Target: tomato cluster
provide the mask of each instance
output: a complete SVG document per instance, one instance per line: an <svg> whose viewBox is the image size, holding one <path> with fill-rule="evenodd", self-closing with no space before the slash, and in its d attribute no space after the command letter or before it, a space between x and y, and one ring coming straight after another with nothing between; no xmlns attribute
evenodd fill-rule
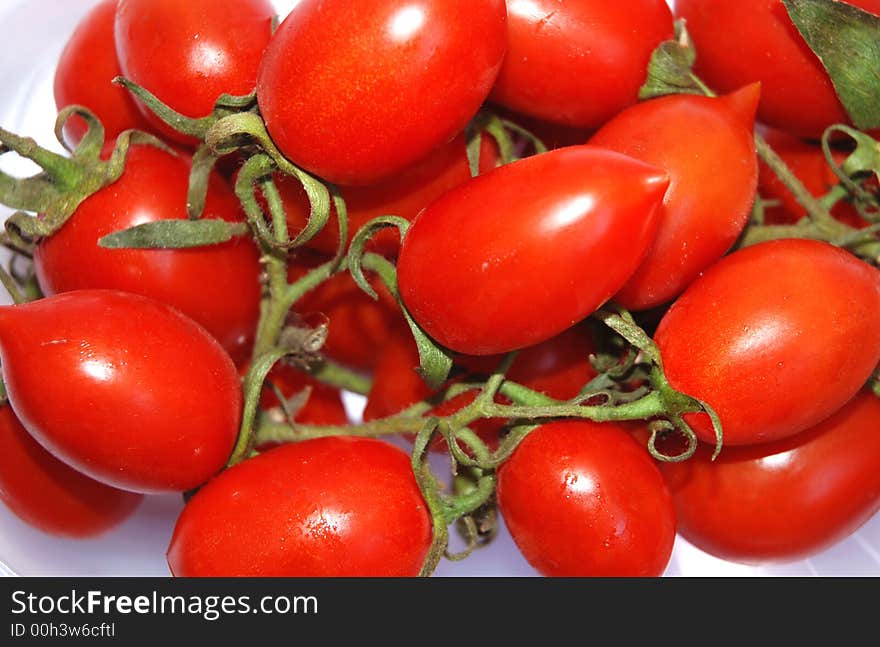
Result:
<svg viewBox="0 0 880 647"><path fill-rule="evenodd" d="M144 495L179 493L187 500L166 555L174 576L409 576L430 574L447 551L450 526L462 532L470 553L495 536L499 514L526 560L545 576L662 576L678 533L714 556L749 563L801 559L842 540L880 509L880 397L880 194L876 112L851 103L848 82L878 96L877 76L840 79L801 35L805 17L782 1L679 0L674 12L661 0L617 4L592 0L303 0L280 22L268 0L101 0L73 31L55 72L58 133L70 155L60 157L0 128L0 150L30 158L43 168L32 179L0 175L0 202L21 210L8 220L3 240L16 259L0 276L16 304L0 307L0 499L23 520L50 534L81 538L109 531L133 514ZM826 29L880 36L880 3L821 1ZM366 396L364 415L352 416L342 402L343 391ZM431 451L448 455L448 480L436 475Z"/></svg>

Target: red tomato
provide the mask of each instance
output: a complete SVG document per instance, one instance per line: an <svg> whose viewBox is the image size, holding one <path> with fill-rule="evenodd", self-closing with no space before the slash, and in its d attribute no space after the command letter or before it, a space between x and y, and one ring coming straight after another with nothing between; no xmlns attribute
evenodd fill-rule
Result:
<svg viewBox="0 0 880 647"><path fill-rule="evenodd" d="M500 68L505 51L506 14L503 0L354 0L306 0L298 5L276 30L260 66L257 93L260 109L274 142L289 159L326 180L341 184L372 184L394 175L450 140L463 129L485 100Z"/></svg>
<svg viewBox="0 0 880 647"><path fill-rule="evenodd" d="M804 559L846 538L880 509L880 433L880 399L865 390L833 416L809 430L787 439L761 445L726 448L713 463L711 446L702 445L693 459L677 464L666 464L662 468L674 498L681 535L699 548L723 559L751 563Z"/></svg>
<svg viewBox="0 0 880 647"><path fill-rule="evenodd" d="M676 15L685 18L697 52L696 73L716 91L729 92L750 83L761 81L762 95L758 113L759 120L772 126L800 136L818 138L830 124L850 122L817 55L812 52L792 22L781 0L675 0ZM880 0L850 0L846 3L880 16Z"/></svg>
<svg viewBox="0 0 880 647"><path fill-rule="evenodd" d="M168 552L168 562L174 576L400 577L417 575L431 544L431 520L410 466L409 457L400 449L376 439L332 437L281 446L226 470L200 490L185 508L175 528Z"/></svg>
<svg viewBox="0 0 880 647"><path fill-rule="evenodd" d="M839 180L825 159L821 146L805 141L779 130L763 126L758 129L766 141L815 197L821 197L838 184ZM779 206L765 208L765 223L770 224L794 224L806 215L805 210L775 173L766 164L759 160L759 192L764 199L782 201ZM868 225L851 203L845 201L837 202L831 214L839 220L853 227L863 228ZM838 164L842 164L849 155L842 151L834 151L833 156Z"/></svg>
<svg viewBox="0 0 880 647"><path fill-rule="evenodd" d="M545 576L562 577L628 577L654 577L662 575L670 559L676 530L672 499L653 460L623 427L609 423L570 421L544 424L527 436L499 470L497 492L500 511L515 542L531 565Z"/></svg>
<svg viewBox="0 0 880 647"><path fill-rule="evenodd" d="M361 187L343 187L341 193L346 202L349 224L348 244L359 229L369 221L379 216L394 215L411 220L426 206L449 190L471 178L463 135L459 136L392 178L374 185ZM276 182L284 203L290 234L294 235L303 229L308 221L310 208L307 197L299 181L289 176L278 175ZM335 254L338 244L338 224L334 208L330 221L307 246L326 254ZM399 235L396 230L389 229L380 232L370 240L368 250L394 257L399 249ZM484 173L496 167L497 160L497 148L491 138L484 137L481 143L480 172Z"/></svg>
<svg viewBox="0 0 880 647"><path fill-rule="evenodd" d="M73 290L98 288L115 289L146 295L172 305L201 324L221 342L237 363L248 357L257 325L261 295L259 253L252 241L243 237L223 244L183 250L104 249L96 242L105 235L147 222L187 218L186 207L189 167L189 159L173 156L152 146L135 146L130 149L124 173L118 181L94 194L81 204L71 219L53 236L43 239L35 250L35 267L43 294L50 295ZM233 192L219 176L213 176L208 194L205 216L231 221L242 221L239 203Z"/></svg>
<svg viewBox="0 0 880 647"><path fill-rule="evenodd" d="M673 304L658 327L655 337L663 358L666 374L674 388L709 403L720 417L725 445L741 445L779 440L812 427L842 407L865 384L880 361L880 272L848 253L821 241L790 239L764 243L738 251L715 264ZM715 443L715 437L706 414L687 417L702 441Z"/></svg>
<svg viewBox="0 0 880 647"><path fill-rule="evenodd" d="M70 105L82 105L90 109L102 122L107 140L112 142L124 130L135 128L147 131L148 125L128 91L112 82L121 72L116 53L114 38L114 23L117 0L102 0L81 20L62 51L54 77L54 98L58 110ZM72 145L77 145L86 132L86 122L76 117L67 122L64 129L65 139Z"/></svg>
<svg viewBox="0 0 880 647"><path fill-rule="evenodd" d="M277 387L285 397L290 398L296 396L308 388L308 396L301 408L293 412L295 421L305 424L326 425L344 425L349 423L340 391L313 378L304 372L286 364L277 364L268 375L267 381ZM261 408L266 409L281 406L274 391L267 384L264 388L260 401Z"/></svg>
<svg viewBox="0 0 880 647"><path fill-rule="evenodd" d="M544 342L587 317L619 290L644 257L657 229L660 202L668 185L668 177L659 170L631 158L594 147L582 146L561 149L503 166L452 190L426 208L414 221L403 241L398 264L400 294L415 320L434 340L456 352L477 355L502 353Z"/></svg>
<svg viewBox="0 0 880 647"><path fill-rule="evenodd" d="M82 538L97 536L120 524L132 514L142 500L141 495L109 487L85 476L60 461L39 445L22 426L9 405L0 408L0 500L23 521L44 532L61 537Z"/></svg>
<svg viewBox="0 0 880 647"><path fill-rule="evenodd" d="M381 347L390 330L403 320L396 301L377 279L370 282L381 298L377 301L365 294L354 282L349 273L345 272L334 276L306 295L294 305L294 310L312 323L328 323L328 336L322 351L328 357L352 368L370 373L375 367ZM323 259L300 252L296 259L289 264L288 275L291 281L302 276Z"/></svg>
<svg viewBox="0 0 880 647"><path fill-rule="evenodd" d="M269 0L119 0L115 28L115 41L121 68L127 78L144 87L177 112L192 118L207 116L221 94L246 95L254 91L261 57L271 36L271 27L275 12ZM168 127L143 106L146 117L169 138L186 143L194 141Z"/></svg>
<svg viewBox="0 0 880 647"><path fill-rule="evenodd" d="M688 95L667 96L641 103L620 113L591 138L590 143L626 154L666 170L671 181L665 197L657 236L645 260L614 299L630 310L648 309L672 300L704 270L730 249L747 223L755 199L758 173L753 131L755 111L760 94L759 85L752 85L719 99Z"/></svg>
<svg viewBox="0 0 880 647"><path fill-rule="evenodd" d="M235 366L217 342L199 325L163 303L129 293L106 290L85 290L66 293L21 305L0 307L0 359L9 399L24 427L47 449L70 466L108 485L138 492L182 492L202 484L225 465L237 437L242 407L241 385Z"/></svg>
<svg viewBox="0 0 880 647"><path fill-rule="evenodd" d="M492 100L517 111L545 120L581 128L597 128L625 107L636 102L639 89L646 79L648 63L654 50L660 43L673 37L673 21L670 9L664 0L630 0L625 3L611 3L601 0L507 0L508 16L508 52L491 96Z"/></svg>

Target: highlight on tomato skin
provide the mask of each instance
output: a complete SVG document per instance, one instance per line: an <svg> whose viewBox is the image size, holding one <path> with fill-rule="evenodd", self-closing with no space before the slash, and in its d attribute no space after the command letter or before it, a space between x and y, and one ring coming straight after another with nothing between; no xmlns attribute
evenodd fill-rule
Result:
<svg viewBox="0 0 880 647"><path fill-rule="evenodd" d="M657 577L663 574L670 560L676 532L675 514L672 499L661 474L650 455L631 435L624 425L586 421L562 421L543 424L527 436L498 471L497 497L500 511L516 544L530 564L546 577Z"/></svg>
<svg viewBox="0 0 880 647"><path fill-rule="evenodd" d="M724 448L716 460L712 461L713 447L702 443L694 457L681 463L660 465L675 502L679 533L699 549L722 559L751 564L777 563L805 559L829 548L850 535L880 510L880 433L880 399L868 390L864 390L829 418L800 434L772 443Z"/></svg>
<svg viewBox="0 0 880 647"><path fill-rule="evenodd" d="M868 381L880 361L880 272L846 251L824 242L798 238L762 243L736 251L713 265L678 298L661 320L654 337L663 358L666 376L673 388L708 403L719 416L725 446L745 445L780 440L808 429L838 410ZM687 414L685 418L703 442L716 443L715 433L706 414Z"/></svg>
<svg viewBox="0 0 880 647"><path fill-rule="evenodd" d="M409 457L400 449L382 440L336 436L280 446L229 468L204 486L187 504L175 527L167 555L171 572L178 577L412 577L418 575L431 543L431 519L412 471Z"/></svg>
<svg viewBox="0 0 880 647"><path fill-rule="evenodd" d="M670 179L663 171L632 158L593 146L572 146L514 162L477 177L445 194L418 214L404 238L397 265L401 298L414 319L431 338L452 351L473 355L490 355L512 351L543 342L586 318L615 294L638 267L656 234L660 207Z"/></svg>
<svg viewBox="0 0 880 647"><path fill-rule="evenodd" d="M754 118L760 95L760 85L752 84L720 98L685 95L666 96L642 102L619 113L590 138L589 143L628 155L665 170L670 176L670 186L664 198L658 231L647 255L635 273L615 296L616 301L629 310L645 310L670 302L712 264L729 251L747 224L756 195L758 168L754 138Z"/></svg>
<svg viewBox="0 0 880 647"><path fill-rule="evenodd" d="M52 455L28 434L9 405L2 405L0 409L0 500L18 517L30 526L53 536L75 539L92 538L103 534L120 525L134 513L143 499L142 495L113 488L92 479L75 470Z"/></svg>
<svg viewBox="0 0 880 647"><path fill-rule="evenodd" d="M26 430L54 455L82 473L112 487L143 493L178 493L199 486L225 466L237 437L242 413L242 387L235 365L220 345L204 328L168 305L139 295L111 290L78 290L18 305L0 307L0 359L8 399Z"/></svg>

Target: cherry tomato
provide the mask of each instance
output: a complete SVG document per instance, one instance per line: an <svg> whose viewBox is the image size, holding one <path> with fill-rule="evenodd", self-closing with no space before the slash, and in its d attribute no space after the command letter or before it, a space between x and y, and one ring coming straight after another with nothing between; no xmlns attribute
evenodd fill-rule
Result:
<svg viewBox="0 0 880 647"><path fill-rule="evenodd" d="M820 145L805 141L777 129L761 126L759 132L771 147L802 182L812 195L818 198L825 195L829 190L838 184L839 180L828 164ZM770 224L794 224L806 215L806 211L769 166L759 160L759 192L764 199L781 201L780 205L765 208L765 223ZM839 220L853 227L865 228L868 224L851 204L845 200L837 203L832 211L832 215ZM843 151L833 151L833 157L838 164L842 164L849 155Z"/></svg>
<svg viewBox="0 0 880 647"><path fill-rule="evenodd" d="M254 91L261 57L269 41L275 12L269 0L119 0L115 25L115 41L121 68L127 78L144 87L173 109L187 117L200 118L211 113L220 94L246 95ZM194 142L167 126L142 105L146 117L169 138L185 143Z"/></svg>
<svg viewBox="0 0 880 647"><path fill-rule="evenodd" d="M819 59L810 49L791 20L782 0L675 0L676 15L685 19L697 52L696 73L716 91L729 92L750 83L761 81L762 95L758 113L759 121L802 137L818 138L830 124L850 122ZM849 0L846 4L880 15L880 0Z"/></svg>
<svg viewBox="0 0 880 647"><path fill-rule="evenodd" d="M23 521L44 532L61 537L82 538L97 536L119 525L133 513L143 499L141 495L109 487L85 476L58 460L36 442L23 427L9 406L1 406L0 411L0 500Z"/></svg>
<svg viewBox="0 0 880 647"><path fill-rule="evenodd" d="M673 37L673 21L670 9L664 0L631 0L625 3L611 3L601 0L507 0L508 16L508 52L490 99L517 111L545 120L579 128L597 128L625 107L636 102L639 89L646 80L648 63L654 50L660 43Z"/></svg>
<svg viewBox="0 0 880 647"><path fill-rule="evenodd" d="M635 577L656 577L663 573L670 559L676 530L673 502L660 473L650 456L623 427L608 423L570 421L544 424L527 436L498 471L497 495L500 511L515 542L531 565L545 576Z"/></svg>
<svg viewBox="0 0 880 647"><path fill-rule="evenodd" d="M200 485L225 465L238 433L242 404L241 386L235 366L220 345L203 328L168 305L138 295L110 290L86 290L70 292L25 304L0 308L0 359L9 400L25 428L54 455L81 472L108 485L138 492L182 492Z"/></svg>
<svg viewBox="0 0 880 647"><path fill-rule="evenodd" d="M97 288L116 289L142 294L170 304L200 323L220 341L236 362L244 361L249 354L257 324L261 296L259 254L252 241L243 236L224 244L181 250L104 249L96 242L105 235L147 222L186 218L189 159L177 157L152 146L135 146L130 149L124 173L118 181L88 197L59 231L39 243L34 254L37 276L44 294L51 295L72 290ZM231 221L243 220L237 198L220 176L212 176L204 216Z"/></svg>
<svg viewBox="0 0 880 647"><path fill-rule="evenodd" d="M105 129L105 137L111 142L123 131L134 128L148 131L149 127L129 92L111 81L122 73L117 58L114 37L114 24L117 0L103 0L87 13L78 25L62 51L54 77L54 97L58 110L73 104L86 106L100 119ZM64 134L67 142L73 145L77 145L86 132L86 123L81 119L75 116L65 124Z"/></svg>
<svg viewBox="0 0 880 647"><path fill-rule="evenodd" d="M371 372L375 367L381 347L390 330L403 320L397 302L377 279L370 282L381 298L377 301L365 294L354 282L349 273L345 272L335 275L307 294L295 304L294 310L308 322L328 324L328 335L322 352L330 358L356 370ZM324 259L318 256L301 253L288 267L288 276L291 281L302 276Z"/></svg>
<svg viewBox="0 0 880 647"><path fill-rule="evenodd" d="M721 99L687 95L662 97L625 109L590 138L590 143L626 154L666 170L671 180L661 213L659 230L647 257L614 299L630 310L648 309L672 300L704 270L730 249L747 223L756 193L758 171L753 133L755 112L761 89L753 84Z"/></svg>
<svg viewBox="0 0 880 647"><path fill-rule="evenodd" d="M662 171L622 155L594 147L580 146L556 150L503 166L448 192L418 215L404 238L397 267L401 297L417 323L436 341L454 351L475 355L488 355L520 349L549 339L590 315L622 287L642 260L657 230L660 203L669 181Z"/></svg>
<svg viewBox="0 0 880 647"><path fill-rule="evenodd" d="M298 4L275 32L260 66L257 93L260 109L274 142L289 159L326 180L340 184L372 184L394 175L456 136L474 116L488 94L500 68L506 46L506 14L503 0L347 0L306 0Z"/></svg>
<svg viewBox="0 0 880 647"><path fill-rule="evenodd" d="M417 575L431 544L431 520L412 472L408 456L400 449L376 439L331 437L280 446L225 471L202 488L187 505L177 523L168 552L168 562L174 576L400 577Z"/></svg>
<svg viewBox="0 0 880 647"><path fill-rule="evenodd" d="M459 136L392 178L374 185L361 187L344 187L340 191L346 203L349 225L348 244L362 226L376 217L387 215L399 216L411 221L423 208L450 189L471 178L464 136ZM276 177L276 184L282 197L291 234L301 231L308 221L310 209L306 194L298 180L284 175ZM307 246L326 254L335 254L338 244L338 225L334 208L329 222ZM369 241L368 250L395 257L399 248L399 236L396 230L382 230ZM484 173L496 167L498 155L496 146L490 138L484 137L481 143L480 172Z"/></svg>
<svg viewBox="0 0 880 647"><path fill-rule="evenodd" d="M810 428L840 409L867 381L880 360L880 272L845 251L822 242L792 239L767 242L737 251L714 265L673 304L659 325L655 337L662 356L667 377L674 388L707 402L717 412L723 427L723 442L728 445L752 444L782 439ZM705 413L687 418L702 441L714 443L716 439Z"/></svg>
<svg viewBox="0 0 880 647"><path fill-rule="evenodd" d="M712 448L703 444L694 457L682 463L664 465L662 469L673 495L681 534L699 548L723 559L751 563L804 559L846 538L880 509L880 433L880 400L869 391L863 391L837 413L811 429L786 439L761 445L725 448L715 462L711 460Z"/></svg>

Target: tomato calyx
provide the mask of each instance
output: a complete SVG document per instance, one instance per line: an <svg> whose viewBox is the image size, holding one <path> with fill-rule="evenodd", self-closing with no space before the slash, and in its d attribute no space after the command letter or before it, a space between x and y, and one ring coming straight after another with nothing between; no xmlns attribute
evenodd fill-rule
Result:
<svg viewBox="0 0 880 647"><path fill-rule="evenodd" d="M133 145L151 145L170 152L166 145L150 134L135 130L125 131L119 135L108 159L102 159L102 151L105 147L104 128L99 119L88 109L80 106L70 106L59 112L54 131L60 143L71 153L71 157L65 157L39 146L33 139L20 136L0 128L0 154L12 152L35 163L42 169L40 173L26 178L16 178L0 171L0 202L18 210L6 220L6 242L15 249L28 254L40 238L50 236L60 229L86 199L101 189L117 181L123 173L128 150ZM62 134L65 123L75 115L84 119L88 129L78 146L71 151Z"/></svg>

